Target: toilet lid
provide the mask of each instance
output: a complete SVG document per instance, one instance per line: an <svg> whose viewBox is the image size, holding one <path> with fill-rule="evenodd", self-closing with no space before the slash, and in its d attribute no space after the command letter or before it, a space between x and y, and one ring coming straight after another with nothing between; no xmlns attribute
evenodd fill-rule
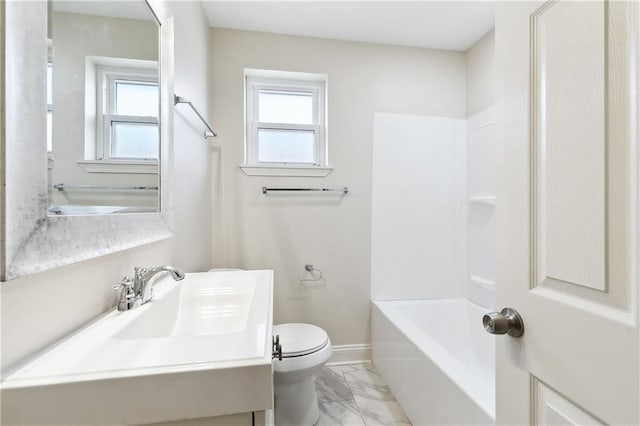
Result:
<svg viewBox="0 0 640 426"><path fill-rule="evenodd" d="M317 351L323 348L328 343L328 334L321 328L311 324L295 323L287 323L273 326L273 336L279 335L282 348L283 357L292 357L306 355Z"/></svg>

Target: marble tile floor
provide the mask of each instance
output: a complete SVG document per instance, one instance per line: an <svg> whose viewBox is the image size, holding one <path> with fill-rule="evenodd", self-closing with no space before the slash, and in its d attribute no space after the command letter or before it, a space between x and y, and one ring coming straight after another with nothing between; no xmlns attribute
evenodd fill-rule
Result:
<svg viewBox="0 0 640 426"><path fill-rule="evenodd" d="M324 367L316 375L316 384L320 413L320 418L316 426L348 426L411 425L405 414L388 387L384 382L372 363L356 364Z"/></svg>

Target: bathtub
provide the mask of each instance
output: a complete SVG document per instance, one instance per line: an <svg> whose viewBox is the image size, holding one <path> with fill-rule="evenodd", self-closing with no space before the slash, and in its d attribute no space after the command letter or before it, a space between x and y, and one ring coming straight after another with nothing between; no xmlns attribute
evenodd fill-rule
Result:
<svg viewBox="0 0 640 426"><path fill-rule="evenodd" d="M374 363L409 418L414 425L466 424L471 425L495 424L495 361L494 336L484 332L481 317L487 310L464 299L441 299L436 300L374 301L372 309L372 347Z"/></svg>

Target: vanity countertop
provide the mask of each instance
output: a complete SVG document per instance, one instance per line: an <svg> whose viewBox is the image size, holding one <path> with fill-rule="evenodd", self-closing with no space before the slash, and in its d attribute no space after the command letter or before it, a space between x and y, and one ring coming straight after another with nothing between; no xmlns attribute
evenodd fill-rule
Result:
<svg viewBox="0 0 640 426"><path fill-rule="evenodd" d="M129 311L108 313L15 369L0 382L3 401L2 420L14 424L80 423L85 424L139 424L271 409L272 393L271 361L272 357L272 310L273 272L268 270L253 271L222 271L186 274L185 280L176 282L166 277L154 287L155 296L151 302Z"/></svg>

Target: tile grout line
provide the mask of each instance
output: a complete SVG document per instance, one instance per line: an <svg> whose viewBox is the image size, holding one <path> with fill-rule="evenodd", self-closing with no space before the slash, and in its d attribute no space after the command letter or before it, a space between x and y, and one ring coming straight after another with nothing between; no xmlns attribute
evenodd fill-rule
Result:
<svg viewBox="0 0 640 426"><path fill-rule="evenodd" d="M386 405L391 403L396 404L401 411L403 417L407 420L409 425L411 424L404 411L397 401L396 397L391 391L388 385L382 378L379 372L373 363L368 363L366 364L373 368L366 368L364 364L359 364L364 368L355 368L359 372L364 372L369 380L363 380L363 382L371 386L373 391L380 393L380 397L388 392L391 399L381 399L375 398L378 402ZM364 415L356 397L354 393L354 401L365 423L365 426L370 424L367 420L367 416ZM351 390L351 382L344 371L342 372ZM371 420L374 424L378 424L377 420L372 418ZM393 418L391 421L396 421L395 415L390 413ZM357 378L355 381L359 381Z"/></svg>
<svg viewBox="0 0 640 426"><path fill-rule="evenodd" d="M349 399L341 399L321 401L319 399L319 403L326 403L337 402L354 401L354 398L353 393L343 372L341 369L338 373L337 371L336 374L340 375L345 384L349 389L350 395L351 393L351 398ZM331 367L325 367L327 368L335 372L335 370Z"/></svg>
<svg viewBox="0 0 640 426"><path fill-rule="evenodd" d="M371 398L384 405L395 404L400 411L401 414L404 419L411 425L410 421L406 416L406 414L391 391L388 385L384 383L378 371L373 363L360 363L360 364L345 366L335 366L327 367L328 370L327 375L334 379L330 380L326 383L341 387L345 385L352 399L329 400L321 403L324 407L330 407L334 403L341 406L349 412L356 414L360 419L360 424L367 426L375 424L379 424L375 416L368 421L369 417L364 414L354 391L353 386L357 386L361 382L365 389L371 384L373 392L379 393L384 399ZM398 420L393 412L387 412L392 416L388 420L392 422ZM339 421L337 424L344 426L352 426ZM392 399L387 399L383 397L387 392ZM362 403L366 402L367 397L363 395ZM361 379L359 376L362 372L366 377ZM333 395L338 396L338 392ZM333 389L332 385L328 387Z"/></svg>
<svg viewBox="0 0 640 426"><path fill-rule="evenodd" d="M353 398L353 402L364 425L367 426L367 423L365 418L362 413L359 405L355 397L355 395L352 388L351 389L351 384L347 378L342 367L340 367L340 371L350 391Z"/></svg>

